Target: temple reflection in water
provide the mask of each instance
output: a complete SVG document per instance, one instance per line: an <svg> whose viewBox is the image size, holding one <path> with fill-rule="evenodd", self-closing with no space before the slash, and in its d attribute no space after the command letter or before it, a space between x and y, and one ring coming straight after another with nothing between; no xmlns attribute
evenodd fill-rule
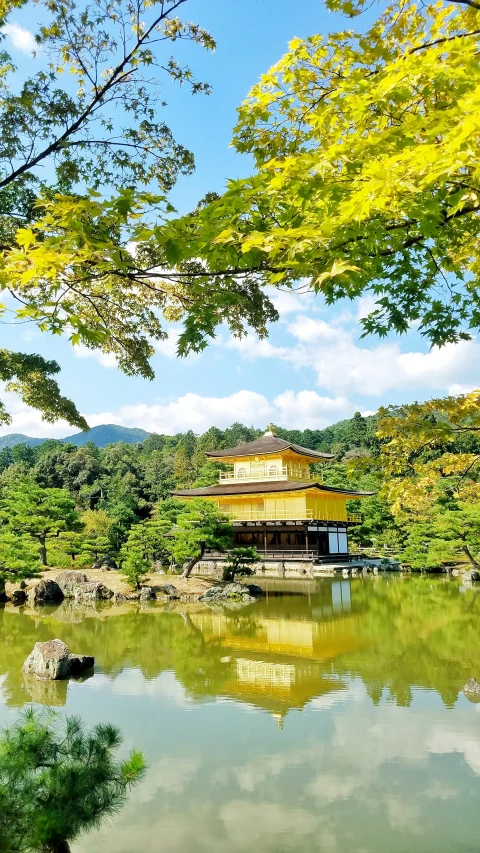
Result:
<svg viewBox="0 0 480 853"><path fill-rule="evenodd" d="M268 710L280 725L286 712L292 708L301 709L312 699L344 688L344 683L338 678L325 676L325 665L340 656L358 649L361 643L356 632L356 617L352 615L350 581L333 581L324 587L322 599L315 595L315 606L306 608L308 596L296 598L299 614L285 618L282 599L269 596L268 608L261 605L253 611L237 616L224 611L206 611L191 613L190 618L203 637L207 647L224 650L223 662L232 662L231 677L223 686L220 694ZM283 589L289 582L276 584L274 580L266 590L275 591L279 584Z"/></svg>

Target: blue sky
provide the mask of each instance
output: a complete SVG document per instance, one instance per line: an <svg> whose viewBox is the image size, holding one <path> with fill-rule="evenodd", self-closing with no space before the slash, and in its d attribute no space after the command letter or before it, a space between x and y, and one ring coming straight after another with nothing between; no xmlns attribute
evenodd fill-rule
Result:
<svg viewBox="0 0 480 853"><path fill-rule="evenodd" d="M4 327L3 346L35 352L58 360L62 367L60 381L63 392L72 397L91 424L116 423L169 434L190 428L199 433L212 425L223 427L236 420L262 427L271 420L288 428L320 428L359 411L375 411L381 404L410 401L480 387L478 342L466 342L430 352L421 337L413 330L408 336L381 342L373 338L359 340L359 319L372 305L366 300L326 308L320 298L279 293L275 297L281 316L267 341L259 342L252 336L236 342L222 329L213 345L202 355L180 360L175 357L175 328L169 341L160 346L152 362L157 376L152 382L122 375L112 358L72 348L68 341L49 337L30 326ZM208 190L221 191L227 178L248 174L252 163L236 154L229 146L236 108L259 77L284 53L291 38L342 28L342 19L328 12L320 0L243 0L190 0L186 7L188 17L210 30L218 42L214 55L188 45L179 47L198 77L212 83L212 95L191 97L187 92L166 91L170 103L165 116L177 138L196 153L195 175L180 179L171 196L178 210L189 211ZM39 415L8 395L3 395L13 416L12 426L0 428L0 433L21 432L34 436L63 436L73 433L68 424L43 424ZM19 69L33 66L29 34L32 24L24 12L11 17L7 43Z"/></svg>

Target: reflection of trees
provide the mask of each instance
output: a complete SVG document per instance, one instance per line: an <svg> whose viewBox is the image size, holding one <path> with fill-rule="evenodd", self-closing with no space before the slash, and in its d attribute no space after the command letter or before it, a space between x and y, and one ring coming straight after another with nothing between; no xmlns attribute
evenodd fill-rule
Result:
<svg viewBox="0 0 480 853"><path fill-rule="evenodd" d="M58 623L55 612L41 611L39 617L10 611L0 608L0 642L2 649L0 660L0 675L6 675L3 687L7 703L13 706L19 706L31 700L37 701L37 695L33 696L20 668L36 642L60 636L72 651L93 655L96 660L96 669L101 669L106 676L114 678L126 667L139 668L146 679L153 679L165 670L173 670L186 689L196 695L215 696L225 679L231 677L231 664L219 660L224 653L220 647L205 647L202 634L178 613L163 612L158 610L112 614L103 619L101 612L85 610L85 618L80 622L71 621ZM53 704L63 704L59 700Z"/></svg>
<svg viewBox="0 0 480 853"><path fill-rule="evenodd" d="M464 683L473 675L480 672L480 648L478 644L478 620L472 606L475 594L471 589L462 595L456 583L441 579L400 577L393 579L352 583L352 599L356 611L360 613L357 631L364 642L359 649L335 661L335 669L341 674L347 673L361 677L373 702L378 702L384 690L399 705L408 706L412 699L412 689L417 688L437 690L446 706L453 706Z"/></svg>
<svg viewBox="0 0 480 853"><path fill-rule="evenodd" d="M3 688L8 704L18 706L33 700L62 704L66 697L66 685L51 692L32 689L20 671L35 642L60 636L73 651L95 655L97 672L100 668L107 677L114 678L126 667L139 668L146 679L153 679L165 670L173 670L180 683L197 699L221 694L242 697L248 686L239 687L235 657L274 664L286 662L295 667L296 685L283 698L285 708L303 705L309 696L319 695L321 678L361 677L374 704L386 693L396 704L409 706L414 687L436 690L446 705L451 707L468 678L480 674L480 651L478 640L476 594L470 589L462 596L456 583L430 578L401 578L351 581L351 613L332 612L330 583L324 581L313 596L273 597L243 610L216 614L221 624L212 626L212 613L195 605L179 605L177 610L163 610L157 607L144 611L112 612L73 609L63 604L55 611L24 612L0 609L0 675L5 675ZM268 625L292 627L288 644L283 647L282 633L277 631L275 649L263 639ZM295 624L299 630L304 624L313 637L311 650L302 639L303 630L293 631ZM327 691L336 688L333 680ZM294 646L298 636L298 655Z"/></svg>

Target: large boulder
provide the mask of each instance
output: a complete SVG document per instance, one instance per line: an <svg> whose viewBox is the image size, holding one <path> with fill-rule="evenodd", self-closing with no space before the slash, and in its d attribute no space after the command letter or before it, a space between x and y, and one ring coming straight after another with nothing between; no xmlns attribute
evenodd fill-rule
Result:
<svg viewBox="0 0 480 853"><path fill-rule="evenodd" d="M462 573L462 581L480 581L480 572L474 569L470 570L464 570Z"/></svg>
<svg viewBox="0 0 480 853"><path fill-rule="evenodd" d="M74 598L76 588L80 585L88 582L88 578L85 573L77 570L62 571L55 579L55 581L59 586L62 591L65 598Z"/></svg>
<svg viewBox="0 0 480 853"><path fill-rule="evenodd" d="M115 561L109 555L105 555L99 558L92 566L92 569L94 569L106 571L117 570L117 565Z"/></svg>
<svg viewBox="0 0 480 853"><path fill-rule="evenodd" d="M44 680L60 680L80 675L94 666L94 658L86 655L70 654L67 645L59 639L50 640L36 643L33 650L24 663L22 670L26 675L35 677Z"/></svg>
<svg viewBox="0 0 480 853"><path fill-rule="evenodd" d="M69 654L68 648L65 643L58 639L36 643L33 650L26 660L22 668L23 672L28 675L33 675L39 678L47 680L54 680L68 678L70 673Z"/></svg>
<svg viewBox="0 0 480 853"><path fill-rule="evenodd" d="M147 586L142 586L140 590L140 600L148 600L155 599L156 597L155 593L152 588L153 587Z"/></svg>
<svg viewBox="0 0 480 853"><path fill-rule="evenodd" d="M250 594L249 587L239 583L234 582L224 585L226 586L216 585L209 588L198 600L207 603L237 602L242 603L252 603L257 599Z"/></svg>
<svg viewBox="0 0 480 853"><path fill-rule="evenodd" d="M16 606L21 605L25 603L27 599L27 591L24 589L19 589L17 588L12 591L11 595L11 599L12 603Z"/></svg>
<svg viewBox="0 0 480 853"><path fill-rule="evenodd" d="M256 584L248 584L247 586L249 594L255 597L255 598L265 596L265 591L263 588Z"/></svg>
<svg viewBox="0 0 480 853"><path fill-rule="evenodd" d="M42 580L30 590L29 595L30 602L33 606L57 603L61 602L64 597L62 590L57 582L53 580L48 579L46 580Z"/></svg>
<svg viewBox="0 0 480 853"><path fill-rule="evenodd" d="M158 587L158 591L166 598L171 599L178 600L181 598L181 594L179 590L172 584L166 584Z"/></svg>
<svg viewBox="0 0 480 853"><path fill-rule="evenodd" d="M111 599L114 595L113 591L109 589L100 582L95 581L81 584L76 587L74 594L75 601L79 603L86 603Z"/></svg>

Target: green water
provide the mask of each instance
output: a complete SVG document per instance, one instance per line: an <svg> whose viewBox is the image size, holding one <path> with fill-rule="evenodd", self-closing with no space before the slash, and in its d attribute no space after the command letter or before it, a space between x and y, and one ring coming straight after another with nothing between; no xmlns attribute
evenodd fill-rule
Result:
<svg viewBox="0 0 480 853"><path fill-rule="evenodd" d="M379 578L288 583L291 594L280 595L282 584L270 581L268 598L240 611L211 610L198 604L84 611L63 603L56 611L0 610L0 724L13 720L19 708L32 701L57 705L63 712L79 714L89 725L106 719L122 727L126 749L136 746L145 751L150 769L122 812L109 825L76 841L72 853L213 853L267 851L315 851L339 853L477 853L480 804L480 705L469 703L460 690L472 674L480 678L480 595L443 578ZM36 640L62 638L73 651L95 655L95 674L82 683L25 683L20 668Z"/></svg>

